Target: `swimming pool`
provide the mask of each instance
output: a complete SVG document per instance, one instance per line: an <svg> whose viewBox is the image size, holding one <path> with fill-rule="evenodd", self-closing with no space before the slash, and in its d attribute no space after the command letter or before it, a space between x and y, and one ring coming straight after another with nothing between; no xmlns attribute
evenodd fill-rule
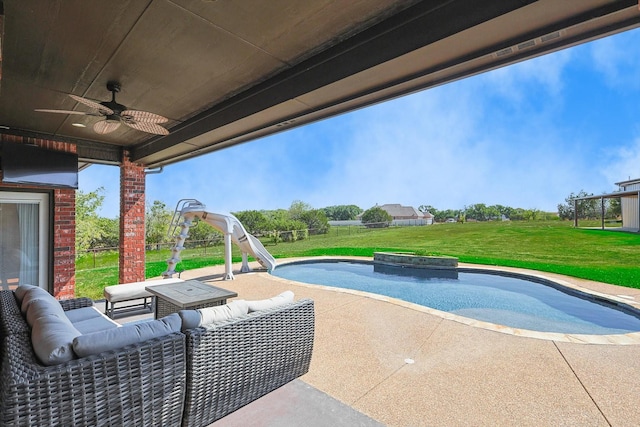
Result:
<svg viewBox="0 0 640 427"><path fill-rule="evenodd" d="M629 307L623 306L566 288L547 280L521 275L501 273L485 270L481 272L462 268L455 270L428 270L416 268L406 268L361 262L327 261L309 261L282 265L271 273L275 276L300 282L358 290L392 297L450 313L491 323L534 331L597 335L620 334L640 331L640 314Z"/></svg>

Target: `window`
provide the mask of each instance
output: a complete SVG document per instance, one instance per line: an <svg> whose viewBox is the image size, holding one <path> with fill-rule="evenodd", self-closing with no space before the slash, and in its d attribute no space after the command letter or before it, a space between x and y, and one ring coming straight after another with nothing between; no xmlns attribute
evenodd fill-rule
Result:
<svg viewBox="0 0 640 427"><path fill-rule="evenodd" d="M13 289L21 284L32 284L48 289L48 257L49 215L49 194L45 193L7 192L0 190L0 289Z"/></svg>

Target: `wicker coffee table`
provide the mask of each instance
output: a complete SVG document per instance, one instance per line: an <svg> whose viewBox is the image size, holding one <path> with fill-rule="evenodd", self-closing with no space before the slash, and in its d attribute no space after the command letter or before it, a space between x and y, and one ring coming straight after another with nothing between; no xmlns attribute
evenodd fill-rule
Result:
<svg viewBox="0 0 640 427"><path fill-rule="evenodd" d="M236 297L237 293L201 282L196 280L189 280L182 282L148 286L144 288L155 296L155 318L157 319L176 312L183 309L195 309L222 305L226 304L228 298Z"/></svg>

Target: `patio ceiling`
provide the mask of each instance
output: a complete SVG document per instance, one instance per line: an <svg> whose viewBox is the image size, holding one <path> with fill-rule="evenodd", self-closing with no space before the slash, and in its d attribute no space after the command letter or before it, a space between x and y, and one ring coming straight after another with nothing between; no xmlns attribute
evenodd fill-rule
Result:
<svg viewBox="0 0 640 427"><path fill-rule="evenodd" d="M0 45L0 132L75 142L83 163L119 163L123 149L129 150L133 160L150 167L169 164L454 80L635 27L640 25L638 0L592 0L570 1L544 0L355 0L346 2L342 0L144 0L100 1L68 0L1 0L0 30L5 30ZM97 117L36 112L38 108L89 111L66 94L107 101L111 96L105 85L115 79L123 85L117 101L132 109L149 111L168 117L169 136L156 136L122 126L113 133L98 135L91 129ZM72 125L81 122L85 129Z"/></svg>

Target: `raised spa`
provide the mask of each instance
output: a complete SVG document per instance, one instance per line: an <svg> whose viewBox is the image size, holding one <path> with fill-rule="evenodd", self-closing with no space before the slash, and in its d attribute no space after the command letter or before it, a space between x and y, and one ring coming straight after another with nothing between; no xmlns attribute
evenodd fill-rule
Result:
<svg viewBox="0 0 640 427"><path fill-rule="evenodd" d="M392 297L450 313L491 323L535 331L598 335L621 334L640 331L640 313L628 306L570 289L548 280L511 273L472 269L432 270L381 265L368 262L318 261L307 261L281 265L271 273L275 276L300 282L358 290Z"/></svg>

